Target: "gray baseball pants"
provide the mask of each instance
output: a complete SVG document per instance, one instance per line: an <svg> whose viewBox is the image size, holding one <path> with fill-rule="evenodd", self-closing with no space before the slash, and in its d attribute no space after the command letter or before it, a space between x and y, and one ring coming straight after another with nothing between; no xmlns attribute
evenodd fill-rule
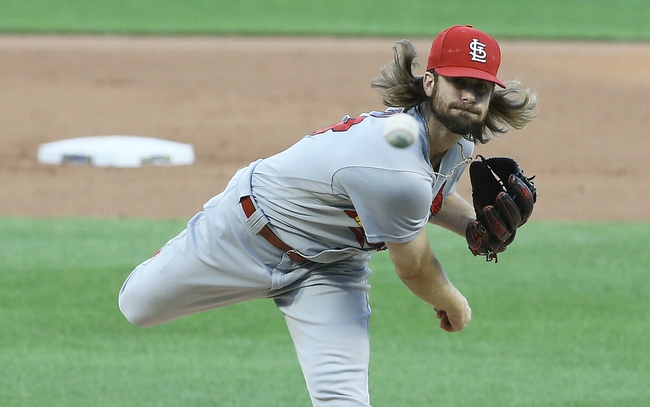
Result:
<svg viewBox="0 0 650 407"><path fill-rule="evenodd" d="M368 323L370 315L367 255L328 264L295 263L252 230L239 204L241 189L236 186L246 174L242 169L233 178L225 190L207 203L205 209L188 222L186 229L166 244L158 254L138 265L128 277L119 293L119 309L130 322L141 327L152 327L188 315L252 299L272 299L283 314L297 353L313 405L317 407L370 407L368 387L369 339Z"/></svg>

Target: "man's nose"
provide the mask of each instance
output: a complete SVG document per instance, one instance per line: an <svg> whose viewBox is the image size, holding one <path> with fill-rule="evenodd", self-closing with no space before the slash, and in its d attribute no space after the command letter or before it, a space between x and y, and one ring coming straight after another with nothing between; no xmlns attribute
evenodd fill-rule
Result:
<svg viewBox="0 0 650 407"><path fill-rule="evenodd" d="M467 89L463 89L461 95L461 99L464 103L475 104L476 102L476 96L473 90Z"/></svg>

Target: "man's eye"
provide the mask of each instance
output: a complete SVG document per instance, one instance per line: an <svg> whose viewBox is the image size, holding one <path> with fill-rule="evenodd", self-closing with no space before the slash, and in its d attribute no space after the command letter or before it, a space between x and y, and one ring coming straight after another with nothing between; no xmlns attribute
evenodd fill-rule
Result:
<svg viewBox="0 0 650 407"><path fill-rule="evenodd" d="M482 95L488 93L490 88L489 86L483 83L482 83L475 85L475 92Z"/></svg>

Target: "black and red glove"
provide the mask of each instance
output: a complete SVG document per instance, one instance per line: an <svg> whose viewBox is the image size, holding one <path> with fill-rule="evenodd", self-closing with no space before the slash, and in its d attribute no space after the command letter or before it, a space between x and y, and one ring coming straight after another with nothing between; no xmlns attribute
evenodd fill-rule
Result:
<svg viewBox="0 0 650 407"><path fill-rule="evenodd" d="M518 228L526 223L532 213L537 197L536 189L531 178L526 177L514 159L507 157L501 157L485 158L479 155L477 159L470 164L469 172L472 189L472 198L477 220L469 224L466 229L466 237L470 251L475 255L485 255L487 261L493 260L498 261L497 254L504 251L514 239Z"/></svg>

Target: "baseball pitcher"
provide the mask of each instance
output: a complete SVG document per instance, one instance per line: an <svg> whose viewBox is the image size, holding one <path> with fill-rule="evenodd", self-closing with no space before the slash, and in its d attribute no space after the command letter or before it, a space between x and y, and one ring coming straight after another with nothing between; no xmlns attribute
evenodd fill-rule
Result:
<svg viewBox="0 0 650 407"><path fill-rule="evenodd" d="M314 407L370 407L368 387L369 338L368 265L371 253L387 249L398 276L413 293L432 307L444 331L461 331L471 320L471 310L465 297L453 285L430 247L425 227L430 222L466 237L470 253L492 260L513 241L517 228L529 218L536 198L534 185L510 158L473 160L474 146L514 129L520 129L534 118L536 95L516 82L503 83L496 77L502 56L494 38L469 26L454 26L440 33L433 41L425 74L415 77L412 72L417 53L406 39L396 45L394 58L371 83L379 91L389 109L350 117L307 136L283 152L254 162L237 172L223 191L209 200L179 235L171 239L158 253L135 268L119 292L119 308L130 322L143 328L158 325L192 314L252 299L272 299L284 315ZM418 123L418 133L410 145L398 149L382 138L384 124L395 114L410 114ZM456 192L457 182L470 162L474 195L471 204Z"/></svg>

